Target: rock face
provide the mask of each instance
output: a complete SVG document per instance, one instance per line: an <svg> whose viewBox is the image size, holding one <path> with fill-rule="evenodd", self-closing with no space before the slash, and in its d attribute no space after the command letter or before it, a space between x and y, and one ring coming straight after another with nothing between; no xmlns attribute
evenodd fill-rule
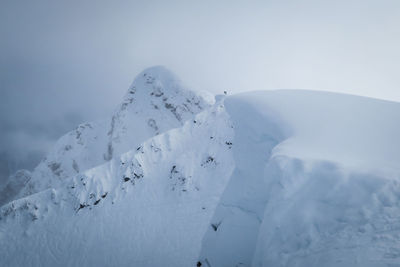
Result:
<svg viewBox="0 0 400 267"><path fill-rule="evenodd" d="M0 206L14 199L20 198L58 185L64 179L104 163L121 154L139 146L144 141L154 136L173 128L181 127L185 121L193 118L196 114L209 107L211 103L192 91L186 89L175 75L162 66L157 66L146 69L136 77L125 96L122 103L110 118L95 122L81 124L74 130L68 133L61 138L47 156L35 169L28 180L23 184L6 186L7 193L2 194L0 201ZM8 190L9 186L13 186L13 190Z"/></svg>

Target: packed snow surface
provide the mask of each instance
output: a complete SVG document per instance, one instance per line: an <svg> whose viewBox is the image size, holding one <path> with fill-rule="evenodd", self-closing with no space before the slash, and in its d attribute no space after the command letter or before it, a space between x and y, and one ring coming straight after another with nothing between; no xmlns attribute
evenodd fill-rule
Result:
<svg viewBox="0 0 400 267"><path fill-rule="evenodd" d="M0 215L0 266L253 266L400 266L400 103L332 93L298 90L259 91L227 96L217 95L214 101L185 89L176 77L163 67L153 67L139 74L120 106L111 118L97 123L84 124L60 139L48 156L32 173L21 171L10 177L10 184L2 191Z"/></svg>

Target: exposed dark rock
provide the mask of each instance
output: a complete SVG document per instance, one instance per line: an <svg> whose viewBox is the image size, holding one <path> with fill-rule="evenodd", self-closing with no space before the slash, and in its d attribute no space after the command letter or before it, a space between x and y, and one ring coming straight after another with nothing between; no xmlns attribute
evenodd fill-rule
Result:
<svg viewBox="0 0 400 267"><path fill-rule="evenodd" d="M135 173L133 173L136 179L139 179L143 177L143 174L138 174L134 172Z"/></svg>
<svg viewBox="0 0 400 267"><path fill-rule="evenodd" d="M89 206L88 204L83 203L82 205L82 202L77 210L77 212L82 209Z"/></svg>
<svg viewBox="0 0 400 267"><path fill-rule="evenodd" d="M61 168L61 163L53 162L51 163L49 163L48 166L55 175L60 176L60 174L61 174L63 170Z"/></svg>
<svg viewBox="0 0 400 267"><path fill-rule="evenodd" d="M211 163L216 163L214 158L212 156L208 156L206 160L202 163L201 162L201 166L203 166L207 165Z"/></svg>
<svg viewBox="0 0 400 267"><path fill-rule="evenodd" d="M217 222L219 223L215 223L211 224L211 228L212 227L214 231L217 231L221 223L222 222Z"/></svg>

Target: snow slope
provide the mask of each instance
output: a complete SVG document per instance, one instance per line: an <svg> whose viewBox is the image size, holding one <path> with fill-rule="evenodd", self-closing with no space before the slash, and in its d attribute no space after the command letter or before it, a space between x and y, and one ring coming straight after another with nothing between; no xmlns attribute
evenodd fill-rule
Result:
<svg viewBox="0 0 400 267"><path fill-rule="evenodd" d="M23 190L25 196L2 206L0 212L0 266L197 266L345 266L400 266L400 124L400 104L355 96L299 90L280 90L245 93L226 97L217 95L215 104L209 107L205 100L200 108L186 112L184 118L176 115L180 109L170 108L161 97L146 94L137 97L137 103L148 103L147 99L158 99L156 105L166 107L158 115L168 113L172 122L156 130L130 142L127 137L149 118L143 115L156 111L147 105L140 108L142 114L130 123L123 123L112 140L113 153L108 157L99 158L78 172L63 171L63 177L42 175L47 184L31 191L29 181ZM99 145L101 153L87 151L92 157L107 155L110 139L105 138ZM68 166L78 159L84 161L78 154L59 159ZM178 91L175 98L183 100L173 103L184 103L189 98ZM166 70L156 67L152 76L162 77ZM18 184L24 184L26 175L20 172ZM138 77L145 85L148 79L142 74ZM120 125L120 120L115 120L114 125Z"/></svg>
<svg viewBox="0 0 400 267"><path fill-rule="evenodd" d="M225 144L232 139L233 132L223 108L216 106L210 114L204 114L196 118L196 123L189 121L183 128L172 130L149 140L139 147L105 164L68 179L58 189L49 189L25 198L17 200L3 207L1 211L0 232L0 263L5 266L190 266L197 259L199 247L222 189L230 175L233 164L229 145Z"/></svg>

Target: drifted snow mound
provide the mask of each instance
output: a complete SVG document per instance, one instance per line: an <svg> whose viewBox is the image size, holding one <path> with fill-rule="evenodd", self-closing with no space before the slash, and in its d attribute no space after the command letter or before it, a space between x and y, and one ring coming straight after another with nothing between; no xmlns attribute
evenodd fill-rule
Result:
<svg viewBox="0 0 400 267"><path fill-rule="evenodd" d="M136 77L125 96L123 102L116 110L113 115L105 120L82 124L61 138L47 156L30 175L28 185L21 187L13 187L14 194L4 192L0 193L6 197L0 198L0 205L4 204L11 200L29 195L55 186L64 179L77 174L101 164L132 149L149 138L173 128L181 127L185 121L192 118L201 111L210 106L210 102L199 95L185 88L177 77L164 67L156 66L145 70Z"/></svg>
<svg viewBox="0 0 400 267"><path fill-rule="evenodd" d="M141 128L134 127L135 121L114 133L112 154L107 154L110 139L106 138L98 144L111 159L102 159L98 165L67 175L55 183L38 192L3 205L0 210L0 266L204 266L211 267L228 266L400 266L400 108L400 104L347 95L307 91L264 91L240 94L227 97L218 96L215 105L204 107L202 112L192 117L182 115L179 108L172 108L155 88L154 95L145 95L159 108L148 112L149 107L138 104L144 114L159 111L176 120L175 129L163 130L157 121L158 135L149 137L137 144L120 141ZM147 73L139 75L144 86L147 82ZM21 174L20 183L24 184L29 173ZM176 97L187 102L181 91L177 92ZM114 125L119 125L119 119L114 119ZM71 155L71 161L80 159Z"/></svg>
<svg viewBox="0 0 400 267"><path fill-rule="evenodd" d="M319 92L283 90L283 91L246 93L230 97L225 100L225 105L235 127L233 154L235 161L235 169L226 187L211 221L211 225L203 239L200 260L206 266L400 266L400 140L400 104L353 96Z"/></svg>

